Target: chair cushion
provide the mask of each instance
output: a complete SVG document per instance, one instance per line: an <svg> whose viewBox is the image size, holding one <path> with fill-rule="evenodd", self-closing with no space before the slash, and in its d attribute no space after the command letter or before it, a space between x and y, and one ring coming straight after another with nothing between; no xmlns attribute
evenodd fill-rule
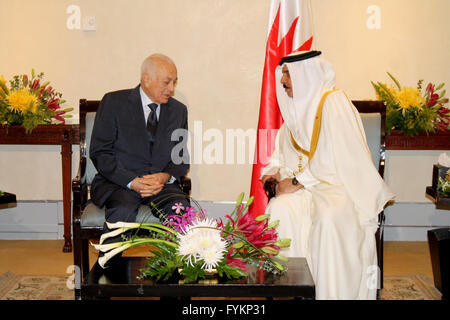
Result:
<svg viewBox="0 0 450 320"><path fill-rule="evenodd" d="M361 119L364 127L367 143L370 150L375 166L378 170L380 158L381 138L381 117L379 113L360 113Z"/></svg>
<svg viewBox="0 0 450 320"><path fill-rule="evenodd" d="M105 209L103 208L101 209L91 202L90 201L83 211L81 216L81 220L80 224L82 228L87 227L103 228L105 220ZM136 222L140 222L161 223L159 219L152 214L150 208L145 205L141 205L138 211Z"/></svg>

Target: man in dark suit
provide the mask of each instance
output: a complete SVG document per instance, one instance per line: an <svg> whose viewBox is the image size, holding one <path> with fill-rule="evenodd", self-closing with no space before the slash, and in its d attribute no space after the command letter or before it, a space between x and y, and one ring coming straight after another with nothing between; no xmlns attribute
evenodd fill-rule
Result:
<svg viewBox="0 0 450 320"><path fill-rule="evenodd" d="M103 97L96 115L90 147L90 157L98 172L92 183L91 198L97 206L106 208L106 221L113 223L118 221L131 222L135 221L140 205L153 203L158 205L159 210L153 210L152 214L160 219L174 213L171 209L174 203L180 202L185 206L190 204L179 187L180 178L185 176L189 168L189 157L186 146L188 122L186 106L172 97L177 81L177 69L172 60L166 56L159 54L152 54L142 64L140 85L133 89L123 90L108 93ZM120 237L107 239L105 243L120 241ZM104 232L109 231L105 223Z"/></svg>

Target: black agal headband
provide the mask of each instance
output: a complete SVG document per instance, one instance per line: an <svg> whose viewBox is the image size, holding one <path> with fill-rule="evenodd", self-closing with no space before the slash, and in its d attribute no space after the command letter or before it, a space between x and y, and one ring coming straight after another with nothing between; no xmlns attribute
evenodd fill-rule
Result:
<svg viewBox="0 0 450 320"><path fill-rule="evenodd" d="M285 63L295 62L308 59L313 57L318 56L321 54L321 51L299 51L301 52L296 52L282 58L280 62L280 66L284 64Z"/></svg>

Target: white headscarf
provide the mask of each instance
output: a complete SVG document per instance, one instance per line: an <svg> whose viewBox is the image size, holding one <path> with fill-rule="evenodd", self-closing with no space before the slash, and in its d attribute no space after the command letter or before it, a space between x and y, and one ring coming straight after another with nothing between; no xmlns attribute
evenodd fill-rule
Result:
<svg viewBox="0 0 450 320"><path fill-rule="evenodd" d="M335 85L335 73L331 64L318 57L315 57L304 60L287 63L277 67L275 74L276 78L276 90L278 102L283 119L299 145L306 150L310 150L311 139L316 112L322 96L326 92L333 89ZM288 96L280 81L282 77L282 68L285 64L288 68L292 84L293 99Z"/></svg>

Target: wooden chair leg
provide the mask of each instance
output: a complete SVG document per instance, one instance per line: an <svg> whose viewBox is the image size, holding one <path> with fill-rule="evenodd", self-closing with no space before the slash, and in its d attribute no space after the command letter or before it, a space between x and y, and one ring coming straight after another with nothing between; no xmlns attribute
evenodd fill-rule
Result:
<svg viewBox="0 0 450 320"><path fill-rule="evenodd" d="M384 226L381 226L380 236L379 251L379 257L378 264L380 271L380 289L383 289L384 277L384 273L383 269L384 263Z"/></svg>
<svg viewBox="0 0 450 320"><path fill-rule="evenodd" d="M82 242L82 274L84 278L88 273L89 271L89 246L88 239L83 239Z"/></svg>
<svg viewBox="0 0 450 320"><path fill-rule="evenodd" d="M80 229L79 225L74 224L73 227L73 258L75 269L76 267L75 272L80 272L79 279L81 285L82 278L83 276L81 272L82 268L81 269L82 259L82 246L80 236ZM75 296L75 300L80 300L81 298L81 292L76 282L75 285L75 291L74 289ZM74 280L77 281L77 275Z"/></svg>
<svg viewBox="0 0 450 320"><path fill-rule="evenodd" d="M384 249L383 251L384 245L384 221L385 219L384 212L381 212L379 216L379 227L375 235L376 243L377 259L379 271L379 282L378 280L379 287L377 291L377 299L380 299L381 295L381 290L383 289L384 281L383 262L384 264Z"/></svg>

